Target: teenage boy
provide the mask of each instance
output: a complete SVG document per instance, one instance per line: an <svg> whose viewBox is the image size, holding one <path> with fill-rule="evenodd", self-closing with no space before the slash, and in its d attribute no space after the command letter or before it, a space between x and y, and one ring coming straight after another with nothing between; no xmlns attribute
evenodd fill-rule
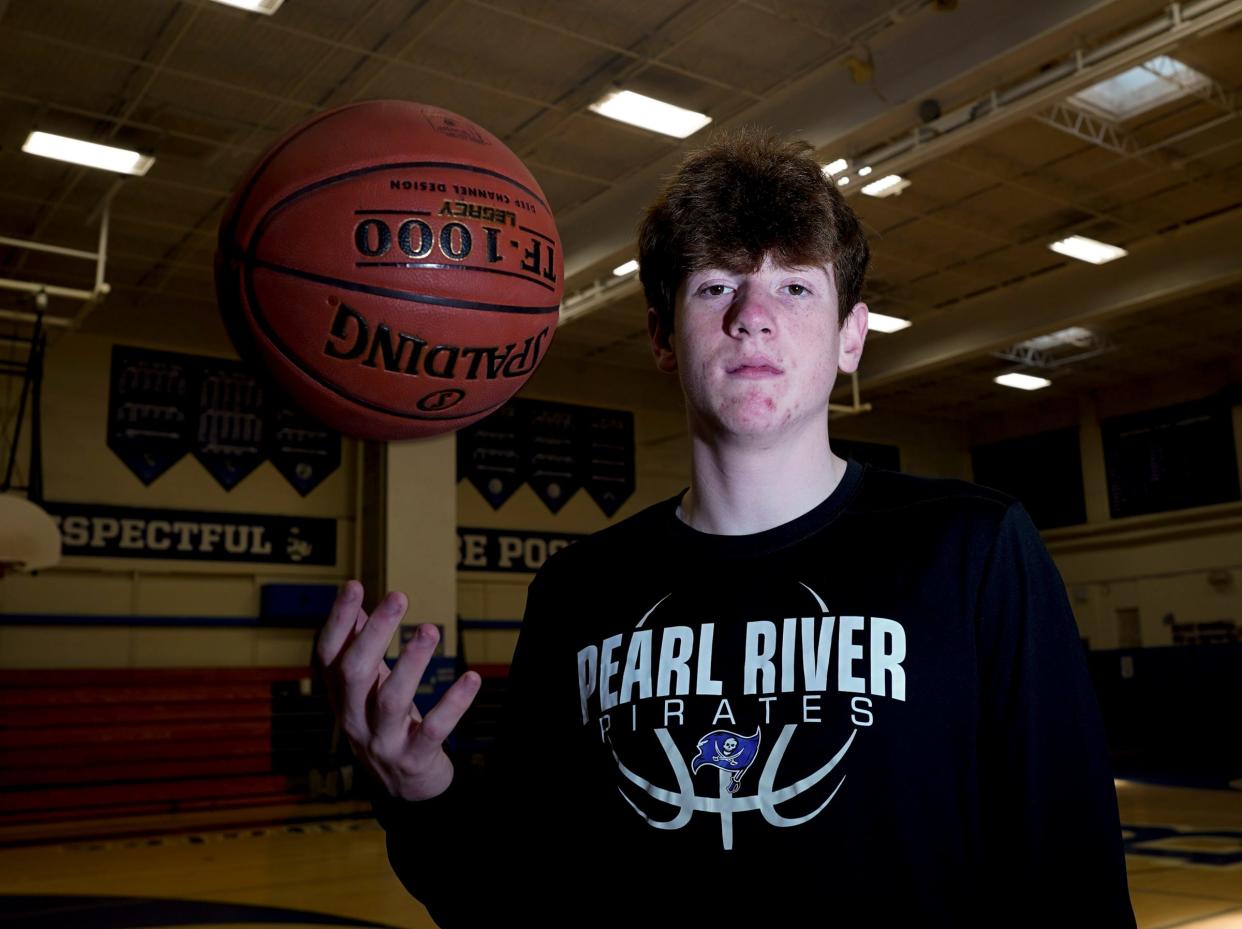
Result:
<svg viewBox="0 0 1242 929"><path fill-rule="evenodd" d="M638 248L657 368L678 376L684 393L691 454L690 488L556 554L533 581L511 673L506 720L495 758L482 782L455 771L441 745L478 691L478 675L467 672L423 719L410 706L437 634L425 624L389 673L381 658L407 602L391 593L368 621L359 584L346 584L318 644L345 731L381 786L377 803L394 871L444 928L544 918L547 925L723 925L1016 926L1132 926L1115 793L1101 723L1063 583L1021 504L974 484L875 470L832 453L826 411L837 371L856 371L867 331L867 308L860 296L869 253L859 222L805 145L750 130L725 136L688 158L642 221Z"/></svg>

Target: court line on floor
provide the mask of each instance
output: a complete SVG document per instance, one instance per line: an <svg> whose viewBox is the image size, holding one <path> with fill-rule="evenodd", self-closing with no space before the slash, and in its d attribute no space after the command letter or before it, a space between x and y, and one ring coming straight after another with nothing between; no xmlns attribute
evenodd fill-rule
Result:
<svg viewBox="0 0 1242 929"><path fill-rule="evenodd" d="M0 849L36 847L58 847L79 849L88 846L116 847L129 842L150 845L157 845L168 839L182 839L195 845L194 837L221 836L231 833L243 835L283 831L295 834L310 827L339 822L357 822L374 821L374 813L368 810L350 814L334 813L330 815L275 819L267 821L257 820L235 825L221 825L210 830L173 825L163 829L146 828L129 832L106 832L68 837L63 835L43 837L32 837L8 841L0 840Z"/></svg>
<svg viewBox="0 0 1242 929"><path fill-rule="evenodd" d="M1150 927L1150 929L1179 929L1179 927L1191 927L1230 913L1242 912L1242 907L1235 906L1214 913L1201 915L1189 918L1181 921Z"/></svg>

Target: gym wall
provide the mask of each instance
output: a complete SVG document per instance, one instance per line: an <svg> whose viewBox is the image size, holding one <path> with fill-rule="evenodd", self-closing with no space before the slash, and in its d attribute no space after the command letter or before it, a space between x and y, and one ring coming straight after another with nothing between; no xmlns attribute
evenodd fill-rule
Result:
<svg viewBox="0 0 1242 929"><path fill-rule="evenodd" d="M344 439L341 467L304 499L267 462L227 492L189 455L145 488L106 445L105 426L111 337L75 334L60 339L48 354L44 398L44 466L46 497L51 501L332 518L337 522L337 563L329 567L74 557L35 577L12 572L0 582L0 666L12 667L297 665L308 659L313 628L258 626L260 590L267 583L337 584L358 573L357 504L361 469L359 444ZM1088 523L1046 531L1045 538L1067 583L1082 636L1093 649L1170 645L1202 633L1199 625L1242 618L1237 565L1222 564L1222 553L1242 551L1242 505L1234 503L1118 520L1109 517L1098 421L1103 417L1206 395L1221 386L1220 378L1202 374L1165 382L1138 382L1081 400L1076 409L1048 408L1020 421L978 425L910 419L886 410L832 419L833 437L898 446L903 471L971 480L971 446L1017 434L1067 426L1079 427ZM465 480L457 485L457 526L580 534L592 532L676 493L686 485L689 451L674 379L617 369L603 376L556 363L554 355L523 392L524 397L626 409L635 413L636 491L610 520L581 490L554 516L526 485L495 511ZM511 623L521 617L531 573L458 572L457 615L463 619ZM461 642L473 663L507 664L517 633L512 626L463 632ZM1242 407L1233 407L1235 441L1242 444ZM185 343L158 347L193 352ZM445 647L453 654L458 644L453 635ZM208 339L206 352L220 353Z"/></svg>
<svg viewBox="0 0 1242 929"><path fill-rule="evenodd" d="M339 583L354 572L355 442L343 440L341 466L304 498L266 461L228 492L189 454L146 487L107 446L107 411L112 338L72 333L57 340L47 353L43 391L43 468L46 500L163 509L305 516L334 519L338 530L335 566L316 566L130 558L73 557L34 576L11 571L0 582L0 661L6 667L293 666L309 660L310 630L256 626L261 586L268 583ZM27 468L28 419L18 460L22 473ZM178 344L147 347L194 352L194 347Z"/></svg>

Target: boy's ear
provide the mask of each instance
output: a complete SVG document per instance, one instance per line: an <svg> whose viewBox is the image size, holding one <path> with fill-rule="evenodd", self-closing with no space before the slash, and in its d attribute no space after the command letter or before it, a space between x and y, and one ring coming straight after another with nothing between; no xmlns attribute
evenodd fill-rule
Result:
<svg viewBox="0 0 1242 929"><path fill-rule="evenodd" d="M671 331L666 330L656 310L649 307L647 321L652 350L658 369L667 373L674 373L677 369L677 364L674 345Z"/></svg>
<svg viewBox="0 0 1242 929"><path fill-rule="evenodd" d="M869 310L865 303L859 302L853 308L844 325L840 330L838 342L838 370L849 374L857 371L861 360L869 323Z"/></svg>

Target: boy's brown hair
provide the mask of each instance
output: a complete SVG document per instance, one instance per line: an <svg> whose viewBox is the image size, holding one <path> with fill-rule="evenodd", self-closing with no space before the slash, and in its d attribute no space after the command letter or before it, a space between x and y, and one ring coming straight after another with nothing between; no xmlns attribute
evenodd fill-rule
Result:
<svg viewBox="0 0 1242 929"><path fill-rule="evenodd" d="M721 268L740 273L757 271L767 254L784 267L833 267L838 300L838 324L842 326L860 297L870 252L859 220L815 159L809 143L785 139L774 133L750 128L717 134L706 147L688 155L638 228L640 275L648 304L655 309L666 332L672 332L677 291L688 274L707 268Z"/></svg>

